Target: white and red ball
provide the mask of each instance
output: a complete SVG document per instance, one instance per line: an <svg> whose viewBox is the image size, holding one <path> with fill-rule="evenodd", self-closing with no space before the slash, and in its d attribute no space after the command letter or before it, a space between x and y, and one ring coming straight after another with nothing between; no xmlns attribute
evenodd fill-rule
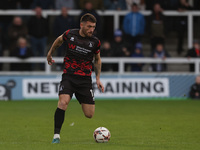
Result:
<svg viewBox="0 0 200 150"><path fill-rule="evenodd" d="M103 127L99 127L96 129L95 130L93 134L93 136L96 142L99 143L104 143L109 141L111 136L111 134L109 130L107 128Z"/></svg>

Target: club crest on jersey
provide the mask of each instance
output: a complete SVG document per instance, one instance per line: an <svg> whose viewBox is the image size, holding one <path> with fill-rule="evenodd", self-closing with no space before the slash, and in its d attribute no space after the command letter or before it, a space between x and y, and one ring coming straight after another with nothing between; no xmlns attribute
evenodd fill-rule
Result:
<svg viewBox="0 0 200 150"><path fill-rule="evenodd" d="M74 41L74 37L72 37L71 36L70 41Z"/></svg>
<svg viewBox="0 0 200 150"><path fill-rule="evenodd" d="M89 43L89 47L93 47L92 43Z"/></svg>

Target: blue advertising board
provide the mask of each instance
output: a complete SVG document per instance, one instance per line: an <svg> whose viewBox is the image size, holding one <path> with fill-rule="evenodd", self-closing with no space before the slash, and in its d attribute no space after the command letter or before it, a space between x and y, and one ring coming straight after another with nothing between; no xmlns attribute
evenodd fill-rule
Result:
<svg viewBox="0 0 200 150"><path fill-rule="evenodd" d="M96 98L127 98L131 99L142 98L183 98L183 99L188 97L190 88L193 83L194 83L195 79L195 75L157 75L159 74L151 75L146 75L143 74L139 75L131 75L127 76L127 75L122 76L114 75L102 75L101 80L105 88L105 92L101 93L98 89L95 83L95 77L93 83L93 90ZM33 75L27 76L13 75L8 76L0 76L0 100L15 100L38 99L58 99L59 84L61 79L61 75L58 76L54 75Z"/></svg>

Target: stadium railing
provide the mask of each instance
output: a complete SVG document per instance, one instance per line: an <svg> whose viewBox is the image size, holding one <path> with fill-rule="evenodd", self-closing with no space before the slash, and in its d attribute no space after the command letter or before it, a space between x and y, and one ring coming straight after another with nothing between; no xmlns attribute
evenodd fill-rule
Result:
<svg viewBox="0 0 200 150"><path fill-rule="evenodd" d="M187 17L188 29L188 35L187 33L188 39L188 48L190 48L192 47L193 39L193 22L194 16L200 16L200 11L186 11L182 12L174 11L163 11L163 14L167 16L185 16ZM120 16L125 16L130 11L123 11L105 10L106 11L97 10L97 13L101 16L113 16L114 24L114 30L117 29L119 29L120 21ZM0 10L0 15L11 15L15 16L17 15L28 16L35 15L34 11L32 10ZM62 12L59 10L43 10L43 12L42 13L44 17L51 16L56 16L60 14ZM70 15L77 16L81 13L81 10L70 10L69 13ZM150 15L151 13L151 11L141 11L142 14L146 16Z"/></svg>
<svg viewBox="0 0 200 150"><path fill-rule="evenodd" d="M118 70L117 74L120 75L130 74L134 74L136 72L126 72L125 69L125 64L139 63L148 64L156 63L175 64L194 64L195 66L195 72L191 74L196 74L197 76L200 72L200 68L199 70L200 64L200 59L196 58L186 59L188 58L166 58L165 60L158 58L157 59L153 58L128 58L126 57L122 58L118 58L108 57L106 58L102 58L102 64L118 64ZM44 63L45 65L45 67L44 71L38 71L22 72L6 71L2 71L1 70L0 75L6 75L17 74L21 75L26 74L32 75L37 74L45 74L47 75L58 74L58 71L52 71L50 64L49 66L46 60L46 57L33 57L25 59L21 59L14 57L0 57L0 63ZM63 57L55 57L52 59L54 59L56 63L63 63ZM169 73L171 74L175 73L175 74L179 72L172 72L168 71L163 73ZM143 74L150 73L152 72L140 72L140 74ZM187 71L183 72L181 73L190 73Z"/></svg>

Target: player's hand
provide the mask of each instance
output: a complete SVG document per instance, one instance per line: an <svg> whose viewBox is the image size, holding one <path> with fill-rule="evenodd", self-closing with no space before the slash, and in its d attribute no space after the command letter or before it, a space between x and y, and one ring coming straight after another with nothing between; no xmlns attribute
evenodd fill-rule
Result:
<svg viewBox="0 0 200 150"><path fill-rule="evenodd" d="M100 80L96 80L96 85L97 83L98 89L100 89L103 93L104 91L104 87Z"/></svg>
<svg viewBox="0 0 200 150"><path fill-rule="evenodd" d="M52 59L52 56L48 55L47 58L48 64L51 65L56 62Z"/></svg>

